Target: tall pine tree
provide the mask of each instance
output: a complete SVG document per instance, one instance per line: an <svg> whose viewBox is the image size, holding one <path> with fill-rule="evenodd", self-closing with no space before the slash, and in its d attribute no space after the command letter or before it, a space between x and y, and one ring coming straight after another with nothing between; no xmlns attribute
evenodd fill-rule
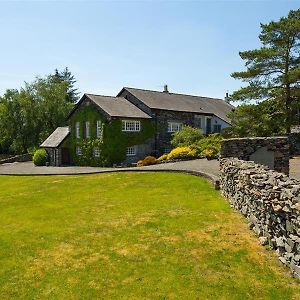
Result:
<svg viewBox="0 0 300 300"><path fill-rule="evenodd" d="M230 76L243 81L248 85L235 92L230 96L232 101L237 100L247 102L253 100L259 101L273 100L273 103L278 103L276 109L284 115L285 132L290 134L291 126L296 120L295 113L300 107L300 9L290 11L287 17L282 18L276 22L271 22L265 25L261 24L261 32L259 38L263 46L259 49L241 52L240 55L245 62L246 70L241 72L235 72Z"/></svg>
<svg viewBox="0 0 300 300"><path fill-rule="evenodd" d="M76 80L74 76L69 70L67 66L63 71L59 71L58 69L55 69L55 74L54 72L53 79L57 82L66 82L67 84L67 89L66 102L75 104L79 99L79 94L78 89L74 87L76 82Z"/></svg>

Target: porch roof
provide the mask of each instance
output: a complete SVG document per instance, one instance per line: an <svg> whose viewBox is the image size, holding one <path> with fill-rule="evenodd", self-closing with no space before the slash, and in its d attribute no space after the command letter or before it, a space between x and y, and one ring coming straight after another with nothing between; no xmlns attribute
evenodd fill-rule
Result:
<svg viewBox="0 0 300 300"><path fill-rule="evenodd" d="M55 130L40 146L40 147L45 148L55 148L59 147L69 134L69 127L59 127L55 129Z"/></svg>

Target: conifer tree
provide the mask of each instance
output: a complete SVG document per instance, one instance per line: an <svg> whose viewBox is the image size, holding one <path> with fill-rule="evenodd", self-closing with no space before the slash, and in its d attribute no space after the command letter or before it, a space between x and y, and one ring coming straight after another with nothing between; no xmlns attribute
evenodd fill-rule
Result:
<svg viewBox="0 0 300 300"><path fill-rule="evenodd" d="M240 56L245 62L246 70L241 72L235 72L231 75L233 78L240 79L248 85L236 91L231 95L230 100L233 101L237 100L245 102L253 100L259 102L267 100L273 100L272 103L277 103L276 110L284 115L284 123L286 133L290 133L291 125L296 122L295 113L300 107L300 9L290 11L287 17L283 17L277 22L273 21L265 25L261 23L261 34L258 36L263 46L258 49L240 52Z"/></svg>
<svg viewBox="0 0 300 300"><path fill-rule="evenodd" d="M66 102L71 103L76 103L79 99L79 94L78 89L74 87L76 82L76 80L74 76L69 70L67 66L63 71L59 71L58 69L55 69L55 74L54 72L53 79L57 82L61 82L65 81L66 82L68 86L67 89Z"/></svg>

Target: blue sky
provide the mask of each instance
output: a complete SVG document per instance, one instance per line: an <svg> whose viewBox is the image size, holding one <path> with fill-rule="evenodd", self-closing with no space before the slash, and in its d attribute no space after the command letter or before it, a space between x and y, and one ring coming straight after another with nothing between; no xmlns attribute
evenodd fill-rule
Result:
<svg viewBox="0 0 300 300"><path fill-rule="evenodd" d="M81 93L85 92L108 95L115 95L124 86L138 87L147 89L162 90L164 83L168 84L170 92L174 92L215 97L224 97L226 90L230 92L240 87L242 83L231 78L230 73L243 69L243 63L238 54L239 51L259 47L258 35L260 31L260 22L266 23L287 15L290 9L300 8L300 1L279 0L267 1L103 1L0 1L0 35L1 39L0 74L0 96L8 88L20 88L25 81L31 82L35 76L49 74L56 68L62 69L67 65L77 80L77 85Z"/></svg>

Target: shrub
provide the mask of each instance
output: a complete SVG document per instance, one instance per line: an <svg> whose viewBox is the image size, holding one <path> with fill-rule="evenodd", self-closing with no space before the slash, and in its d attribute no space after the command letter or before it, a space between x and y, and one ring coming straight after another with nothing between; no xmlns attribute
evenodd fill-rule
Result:
<svg viewBox="0 0 300 300"><path fill-rule="evenodd" d="M137 160L137 167L139 167L143 166L143 160L139 160L138 162Z"/></svg>
<svg viewBox="0 0 300 300"><path fill-rule="evenodd" d="M180 147L189 146L199 141L200 140L204 138L203 133L201 129L190 127L192 126L184 126L181 130L173 134L173 139L172 137L171 144L175 147Z"/></svg>
<svg viewBox="0 0 300 300"><path fill-rule="evenodd" d="M206 148L208 149L204 149L202 152L202 156L208 159L208 160L210 159L214 159L218 158L219 154L217 150L214 148Z"/></svg>
<svg viewBox="0 0 300 300"><path fill-rule="evenodd" d="M160 162L163 161L167 160L168 154L164 154L160 156L160 157L156 160Z"/></svg>
<svg viewBox="0 0 300 300"><path fill-rule="evenodd" d="M36 150L33 156L33 161L36 166L45 166L47 161L48 161L48 155L45 149L40 149Z"/></svg>
<svg viewBox="0 0 300 300"><path fill-rule="evenodd" d="M40 149L36 147L31 147L27 149L27 153L31 155L32 156L33 156L37 149Z"/></svg>
<svg viewBox="0 0 300 300"><path fill-rule="evenodd" d="M191 148L195 150L201 157L205 157L210 156L208 153L212 152L212 158L217 158L219 155L221 146L221 142L222 138L220 135L221 134L212 134L200 140L196 143L191 146Z"/></svg>
<svg viewBox="0 0 300 300"><path fill-rule="evenodd" d="M167 155L167 159L169 160L178 159L192 159L197 158L197 151L193 149L190 147L178 147L174 149Z"/></svg>
<svg viewBox="0 0 300 300"><path fill-rule="evenodd" d="M145 157L143 160L139 160L137 163L137 166L140 167L142 166L153 165L157 163L157 159L155 157L151 156L149 156Z"/></svg>

